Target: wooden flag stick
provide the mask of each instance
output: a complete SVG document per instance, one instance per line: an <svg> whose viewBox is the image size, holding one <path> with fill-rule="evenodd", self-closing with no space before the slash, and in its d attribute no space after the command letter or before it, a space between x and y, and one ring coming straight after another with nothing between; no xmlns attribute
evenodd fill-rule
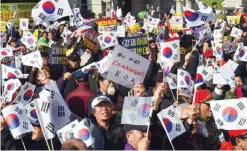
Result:
<svg viewBox="0 0 247 151"><path fill-rule="evenodd" d="M50 139L51 143L52 149L54 151L53 138Z"/></svg>
<svg viewBox="0 0 247 151"><path fill-rule="evenodd" d="M21 136L20 140L21 139L24 149L26 151L26 148L23 140Z"/></svg>
<svg viewBox="0 0 247 151"><path fill-rule="evenodd" d="M176 99L173 93L171 88L170 87L168 83L169 89L175 102L178 101L178 98L176 101ZM165 81L168 81L165 76L163 77L167 80ZM177 95L178 97L178 94Z"/></svg>

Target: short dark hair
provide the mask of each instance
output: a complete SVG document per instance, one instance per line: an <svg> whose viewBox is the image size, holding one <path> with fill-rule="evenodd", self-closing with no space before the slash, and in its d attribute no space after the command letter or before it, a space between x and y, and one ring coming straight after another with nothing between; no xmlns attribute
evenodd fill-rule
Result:
<svg viewBox="0 0 247 151"><path fill-rule="evenodd" d="M153 80L155 83L158 82L160 83L163 82L163 72L161 72L157 73L154 77Z"/></svg>
<svg viewBox="0 0 247 151"><path fill-rule="evenodd" d="M49 54L46 52L40 52L42 58L47 57L49 57Z"/></svg>
<svg viewBox="0 0 247 151"><path fill-rule="evenodd" d="M217 5L217 2L213 2L212 5L212 6Z"/></svg>

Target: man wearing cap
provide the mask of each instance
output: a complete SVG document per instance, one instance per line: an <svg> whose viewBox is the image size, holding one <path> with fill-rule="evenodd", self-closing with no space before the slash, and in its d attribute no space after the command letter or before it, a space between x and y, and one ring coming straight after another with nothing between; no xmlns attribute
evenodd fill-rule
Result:
<svg viewBox="0 0 247 151"><path fill-rule="evenodd" d="M228 133L229 133L231 142L233 146L233 150L247 150L247 129L243 129L245 130L229 130Z"/></svg>
<svg viewBox="0 0 247 151"><path fill-rule="evenodd" d="M213 96L209 89L203 89L201 90L197 90L195 94L195 104L198 104L199 114L199 120L198 133L202 134L207 140L208 144L210 144L212 150L213 149L218 149L220 144L219 137L219 136L222 132L222 131L217 129L213 116L212 112L210 108L210 103L209 103L213 98Z"/></svg>
<svg viewBox="0 0 247 151"><path fill-rule="evenodd" d="M121 123L115 122L118 120L115 120L116 116L117 115L112 115L113 105L112 101L107 97L103 95L94 98L91 105L92 107L92 114L87 120L88 127L90 128L92 132L92 136L95 138L95 142L92 146L93 149L98 150L122 150L124 147L125 142L125 138L124 133L122 129Z"/></svg>

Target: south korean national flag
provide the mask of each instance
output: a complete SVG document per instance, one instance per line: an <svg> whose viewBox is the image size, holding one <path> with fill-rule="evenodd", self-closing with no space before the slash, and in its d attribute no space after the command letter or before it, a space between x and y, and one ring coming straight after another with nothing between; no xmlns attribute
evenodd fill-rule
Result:
<svg viewBox="0 0 247 151"><path fill-rule="evenodd" d="M247 47L242 44L244 43L240 43L238 46L238 47L234 55L234 60L236 61L240 60L238 61L242 61L247 62Z"/></svg>
<svg viewBox="0 0 247 151"><path fill-rule="evenodd" d="M169 76L167 75L171 72L170 71L172 68L174 64L173 62L166 62L165 60L161 60L161 58L159 58L158 61L162 69L164 77L165 76Z"/></svg>
<svg viewBox="0 0 247 151"><path fill-rule="evenodd" d="M32 10L32 15L31 15L36 25L51 21L54 21L60 18L67 16L72 16L73 14L73 13L70 7L68 0L43 0L36 4Z"/></svg>
<svg viewBox="0 0 247 151"><path fill-rule="evenodd" d="M4 64L1 65L2 67L1 66L2 70L2 79L11 79L22 78L23 76L23 75L20 69L13 68L5 65Z"/></svg>
<svg viewBox="0 0 247 151"><path fill-rule="evenodd" d="M222 42L223 40L223 30L221 29L216 29L215 31L214 29L213 38L214 36L214 41L217 42Z"/></svg>
<svg viewBox="0 0 247 151"><path fill-rule="evenodd" d="M14 105L8 106L2 110L2 113L6 122L7 125L10 130L13 137L13 138L18 139L19 136L26 133L31 132L34 130L26 114L23 104L19 103Z"/></svg>
<svg viewBox="0 0 247 151"><path fill-rule="evenodd" d="M7 41L7 34L4 32L0 32L0 43L6 43Z"/></svg>
<svg viewBox="0 0 247 151"><path fill-rule="evenodd" d="M42 60L41 56L40 51L35 51L37 52L28 53L30 54L24 55L22 56L21 59L23 63L23 65L35 67L41 69L43 65L42 64Z"/></svg>
<svg viewBox="0 0 247 151"><path fill-rule="evenodd" d="M235 27L233 27L231 31L230 37L231 36L236 38L240 38L242 35L243 31L242 30Z"/></svg>
<svg viewBox="0 0 247 151"><path fill-rule="evenodd" d="M37 41L31 32L26 30L26 31L23 32L23 37L22 35L21 41L28 49L33 50L35 49L37 45Z"/></svg>
<svg viewBox="0 0 247 151"><path fill-rule="evenodd" d="M175 74L169 73L166 77L167 81L169 85L170 89L177 89L177 75Z"/></svg>
<svg viewBox="0 0 247 151"><path fill-rule="evenodd" d="M62 145L66 140L67 140L75 137L74 136L73 130L78 123L79 123L77 119L73 121L62 128L56 132L57 135Z"/></svg>
<svg viewBox="0 0 247 151"><path fill-rule="evenodd" d="M31 102L25 106L26 113L28 118L32 125L40 126L38 125L40 125L36 110L35 106L33 101Z"/></svg>
<svg viewBox="0 0 247 151"><path fill-rule="evenodd" d="M197 70L195 82L195 86L199 86L201 85L206 81L208 81L212 79L213 77L213 71L212 73L213 69L210 67L206 67L203 65L199 66L198 65Z"/></svg>
<svg viewBox="0 0 247 151"><path fill-rule="evenodd" d="M170 38L172 39L167 39L163 42L160 43L161 51L161 56L160 54L161 60L163 60L167 62L180 62L180 45L179 38Z"/></svg>
<svg viewBox="0 0 247 151"><path fill-rule="evenodd" d="M177 78L177 87L180 88L189 88L190 86L191 80L192 80L189 72L186 71L181 69L178 69Z"/></svg>
<svg viewBox="0 0 247 151"><path fill-rule="evenodd" d="M27 18L20 18L20 29L24 30L22 31L28 30L29 24L29 19Z"/></svg>
<svg viewBox="0 0 247 151"><path fill-rule="evenodd" d="M224 59L224 55L222 45L223 44L218 42L212 41L213 55L215 56L218 61L222 61Z"/></svg>
<svg viewBox="0 0 247 151"><path fill-rule="evenodd" d="M237 99L230 99L224 100L210 101L210 107L213 113L214 118L218 129L231 130L236 130L247 129L247 116L246 118L247 112L247 102L246 98L241 98Z"/></svg>
<svg viewBox="0 0 247 151"><path fill-rule="evenodd" d="M34 91L36 87L36 85L34 85L28 82L26 82L21 89L17 95L14 101L16 103L23 103L24 105L24 106L28 104L28 103L32 101L32 98L34 94Z"/></svg>
<svg viewBox="0 0 247 151"><path fill-rule="evenodd" d="M182 134L186 131L176 112L174 107L171 105L157 114L158 117L163 126L163 127L168 135L167 135L170 141L171 141L178 136Z"/></svg>
<svg viewBox="0 0 247 151"><path fill-rule="evenodd" d="M21 85L21 81L20 83L19 79L9 79L9 80L4 82L4 91L2 97L2 101L6 103L11 102L13 99L13 95L16 91Z"/></svg>
<svg viewBox="0 0 247 151"><path fill-rule="evenodd" d="M164 32L164 26L160 26L159 28L158 26L158 30L157 41L160 42L164 42L165 37Z"/></svg>
<svg viewBox="0 0 247 151"><path fill-rule="evenodd" d="M8 57L13 56L13 53L11 49L7 48L0 48L0 55L1 53L0 59L5 58L3 57Z"/></svg>
<svg viewBox="0 0 247 151"><path fill-rule="evenodd" d="M117 45L118 43L116 36L112 33L108 32L105 32L103 33L96 38L98 39L101 49L104 50L106 48L108 48L112 46Z"/></svg>

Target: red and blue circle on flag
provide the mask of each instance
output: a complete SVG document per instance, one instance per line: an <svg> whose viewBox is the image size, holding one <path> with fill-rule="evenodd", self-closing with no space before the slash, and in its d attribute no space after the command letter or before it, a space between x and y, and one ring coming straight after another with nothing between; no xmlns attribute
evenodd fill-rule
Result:
<svg viewBox="0 0 247 151"><path fill-rule="evenodd" d="M195 84L202 83L203 81L203 76L199 73L196 74Z"/></svg>
<svg viewBox="0 0 247 151"><path fill-rule="evenodd" d="M148 104L143 104L138 107L138 112L139 116L143 117L144 118L148 117L150 112L151 106Z"/></svg>
<svg viewBox="0 0 247 151"><path fill-rule="evenodd" d="M29 90L31 89L27 90L24 92L24 93L23 97L24 101L28 101L32 98L33 92L33 90Z"/></svg>
<svg viewBox="0 0 247 151"><path fill-rule="evenodd" d="M20 122L18 118L15 114L10 114L6 116L6 120L5 118L7 124L10 129L14 129L18 127L19 127L20 123Z"/></svg>
<svg viewBox="0 0 247 151"><path fill-rule="evenodd" d="M226 122L233 122L237 119L238 115L238 113L236 109L232 107L227 107L223 110L222 114L223 118Z"/></svg>
<svg viewBox="0 0 247 151"><path fill-rule="evenodd" d="M172 131L173 127L173 123L167 118L163 118L163 121L165 125L167 132L170 133Z"/></svg>
<svg viewBox="0 0 247 151"><path fill-rule="evenodd" d="M241 49L239 52L239 56L242 57L245 55L245 50Z"/></svg>
<svg viewBox="0 0 247 151"><path fill-rule="evenodd" d="M83 128L79 130L78 133L78 137L83 141L87 141L90 137L90 133L87 129Z"/></svg>
<svg viewBox="0 0 247 151"><path fill-rule="evenodd" d="M9 72L8 71L7 76L9 79L13 79L17 78L16 75L11 72Z"/></svg>
<svg viewBox="0 0 247 151"><path fill-rule="evenodd" d="M110 44L112 40L112 37L108 36L107 35L104 39L104 41L106 44Z"/></svg>
<svg viewBox="0 0 247 151"><path fill-rule="evenodd" d="M48 14L53 14L55 11L55 6L51 1L47 1L42 4L42 9Z"/></svg>
<svg viewBox="0 0 247 151"><path fill-rule="evenodd" d="M190 83L190 77L189 76L185 76L184 79L188 86Z"/></svg>
<svg viewBox="0 0 247 151"><path fill-rule="evenodd" d="M171 48L169 47L165 47L163 50L163 56L167 58L170 58L172 56L173 52Z"/></svg>
<svg viewBox="0 0 247 151"><path fill-rule="evenodd" d="M185 12L184 10L184 15L186 19L192 22L197 20L199 18L199 14L197 13L196 13L186 10Z"/></svg>

